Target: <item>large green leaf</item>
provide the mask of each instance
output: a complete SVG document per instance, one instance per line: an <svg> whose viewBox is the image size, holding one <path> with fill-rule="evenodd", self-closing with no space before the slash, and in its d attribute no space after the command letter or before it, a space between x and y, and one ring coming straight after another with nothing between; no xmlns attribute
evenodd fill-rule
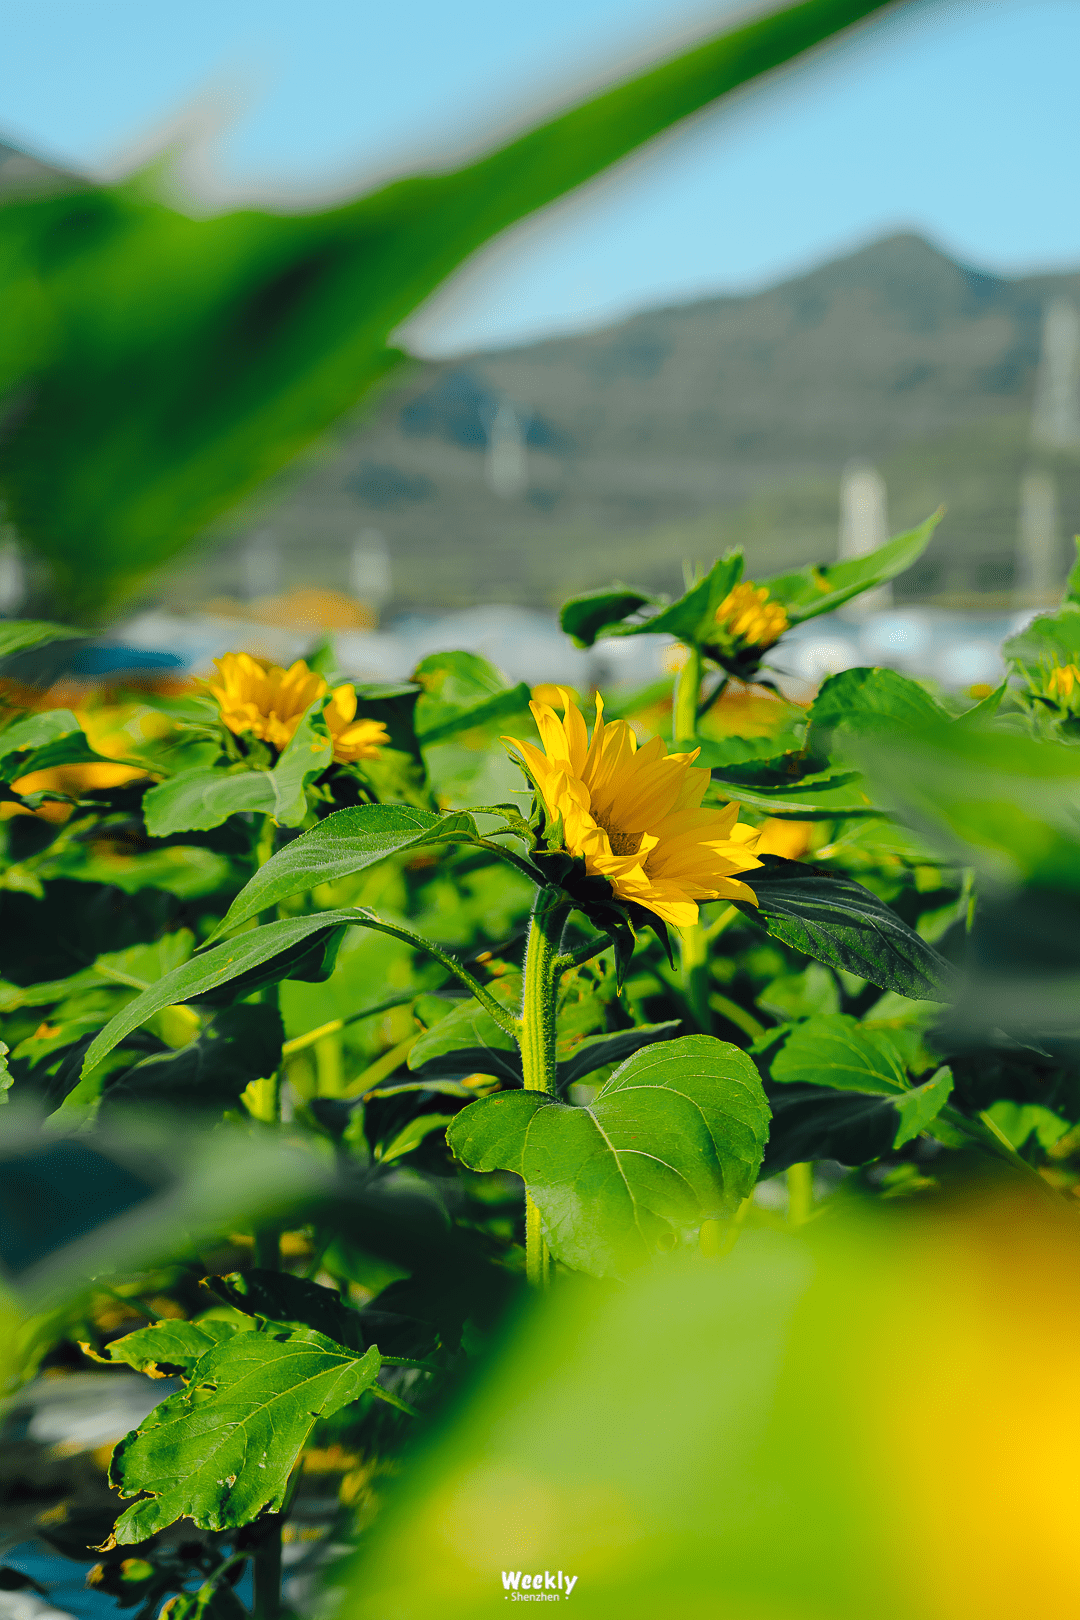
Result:
<svg viewBox="0 0 1080 1620"><path fill-rule="evenodd" d="M280 921L256 928L200 954L165 975L113 1017L88 1050L83 1068L85 1075L124 1038L162 1008L195 999L204 999L239 980L246 984L268 964L280 969L278 979L302 965L307 968L310 956L326 952L327 938L345 925L371 921L371 913L354 910L340 910ZM275 982L272 977L258 982Z"/></svg>
<svg viewBox="0 0 1080 1620"><path fill-rule="evenodd" d="M802 569L764 580L772 597L785 605L790 623L796 624L832 611L866 591L891 580L911 566L924 551L945 511L940 508L920 525L894 538L875 551L857 559L818 566L808 565Z"/></svg>
<svg viewBox="0 0 1080 1620"><path fill-rule="evenodd" d="M769 1110L754 1062L739 1049L708 1036L688 1036L634 1054L612 1076L588 1107L569 1107L543 1092L515 1091L480 1100L459 1112L446 1137L458 1158L475 1171L506 1170L522 1176L542 1215L545 1235L554 1255L568 1266L598 1276L622 1276L654 1254L694 1241L703 1219L728 1217L753 1188L768 1132Z"/></svg>
<svg viewBox="0 0 1080 1620"><path fill-rule="evenodd" d="M821 867L764 855L762 867L747 875L758 899L758 908L739 903L746 916L759 919L773 936L818 961L857 974L877 986L915 999L942 1000L953 975L950 966L937 952L867 888L848 877Z"/></svg>
<svg viewBox="0 0 1080 1620"><path fill-rule="evenodd" d="M181 772L150 790L142 800L148 833L153 837L167 837L181 831L208 830L222 824L235 814L252 811L269 815L280 825L297 826L307 814L306 785L330 766L333 746L321 711L330 699L322 698L308 710L273 770L234 771L197 769Z"/></svg>
<svg viewBox="0 0 1080 1620"><path fill-rule="evenodd" d="M1080 800L1080 748L1027 735L999 722L930 726L917 736L861 739L857 751L876 796L947 859L978 868L986 878L999 883L1028 882L1076 893L1080 888L1080 833L1076 809Z"/></svg>
<svg viewBox="0 0 1080 1620"><path fill-rule="evenodd" d="M247 211L211 218L187 217L148 198L145 182L11 201L0 215L0 266L7 323L0 394L18 397L0 452L0 483L12 518L27 542L51 559L69 602L88 613L188 540L251 487L275 471L348 408L399 359L386 338L470 253L511 224L570 190L686 116L882 8L885 0L805 0L750 21L574 108L461 169L403 179L338 209L307 216Z"/></svg>
<svg viewBox="0 0 1080 1620"><path fill-rule="evenodd" d="M827 750L827 739L839 729L859 734L917 728L947 719L947 714L920 684L889 668L852 668L829 677L823 684L809 711L807 735L808 747Z"/></svg>
<svg viewBox="0 0 1080 1620"><path fill-rule="evenodd" d="M399 804L365 805L335 812L280 850L260 868L237 897L211 937L237 927L264 910L293 895L356 873L391 855L420 846L458 840L468 841L478 836L474 819L463 811L440 815L420 808Z"/></svg>
<svg viewBox="0 0 1080 1620"><path fill-rule="evenodd" d="M867 1028L848 1015L833 1014L812 1017L796 1025L770 1065L770 1078L775 1081L810 1083L839 1089L878 1093L895 1093L908 1089L905 1067L900 1053L885 1032Z"/></svg>
<svg viewBox="0 0 1080 1620"><path fill-rule="evenodd" d="M530 690L526 683L511 685L494 666L478 655L462 651L432 654L417 666L413 677L422 689L414 713L415 735L424 747L445 741L467 729L505 719L526 710L530 700Z"/></svg>
<svg viewBox="0 0 1080 1620"><path fill-rule="evenodd" d="M279 1511L293 1467L316 1422L348 1406L373 1384L382 1365L377 1348L360 1357L312 1329L281 1339L257 1332L237 1333L213 1348L193 1367L190 1384L157 1406L140 1428L121 1441L113 1453L109 1481L126 1497L149 1493L119 1516L114 1533L116 1545L133 1545L186 1516L202 1529L222 1530L247 1524L265 1510Z"/></svg>
<svg viewBox="0 0 1080 1620"><path fill-rule="evenodd" d="M54 709L33 714L6 727L0 734L0 760L7 762L9 756L29 750L37 750L62 737L81 732L81 723L71 711L66 709ZM17 776L25 773L25 762L17 761L13 774ZM11 779L5 771L5 780Z"/></svg>

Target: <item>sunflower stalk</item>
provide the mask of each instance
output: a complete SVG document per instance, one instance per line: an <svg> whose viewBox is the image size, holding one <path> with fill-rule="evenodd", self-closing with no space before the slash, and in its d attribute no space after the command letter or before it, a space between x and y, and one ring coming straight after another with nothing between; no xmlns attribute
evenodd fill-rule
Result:
<svg viewBox="0 0 1080 1620"><path fill-rule="evenodd" d="M692 643L685 643L687 658L678 676L673 706L672 725L672 739L676 745L685 741L691 741L696 737L698 709L702 679L702 655L700 649Z"/></svg>
<svg viewBox="0 0 1080 1620"><path fill-rule="evenodd" d="M704 1033L712 1033L712 1020L709 1002L708 946L703 925L699 922L680 930L680 950L682 989L687 1007L698 1028ZM677 744L696 740L703 667L701 650L695 645L686 642L687 659L678 676L673 709L673 742Z"/></svg>
<svg viewBox="0 0 1080 1620"><path fill-rule="evenodd" d="M571 902L561 890L549 886L539 890L534 905L526 951L522 1003L518 1032L525 1089L556 1094L556 986L560 969L559 942ZM526 1192L526 1272L530 1286L541 1289L549 1286L554 1266L543 1234L540 1211Z"/></svg>

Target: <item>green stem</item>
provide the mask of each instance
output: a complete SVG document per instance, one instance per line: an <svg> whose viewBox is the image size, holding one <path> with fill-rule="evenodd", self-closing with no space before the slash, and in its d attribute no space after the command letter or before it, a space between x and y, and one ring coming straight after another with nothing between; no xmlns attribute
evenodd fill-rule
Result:
<svg viewBox="0 0 1080 1620"><path fill-rule="evenodd" d="M534 904L525 959L523 997L518 1033L525 1089L556 1094L556 1037L555 990L559 959L558 948L561 931L570 902L560 890L550 887L540 890ZM529 1284L537 1289L549 1285L552 1273L552 1260L543 1235L540 1211L526 1192L526 1271Z"/></svg>
<svg viewBox="0 0 1080 1620"><path fill-rule="evenodd" d="M708 946L705 926L700 922L681 930L681 962L684 996L695 1023L702 1032L708 1034L712 1032L709 993Z"/></svg>
<svg viewBox="0 0 1080 1620"><path fill-rule="evenodd" d="M697 732L697 713L702 677L702 658L700 650L692 644L686 644L688 657L678 676L672 715L672 737L675 744L695 740Z"/></svg>
<svg viewBox="0 0 1080 1620"><path fill-rule="evenodd" d="M276 1620L281 1611L282 1550L282 1515L274 1514L266 1519L252 1559L254 1594L254 1615L257 1620Z"/></svg>
<svg viewBox="0 0 1080 1620"><path fill-rule="evenodd" d="M813 1206L813 1163L803 1162L791 1165L787 1171L787 1183L789 1198L789 1222L791 1226L801 1226L811 1217Z"/></svg>

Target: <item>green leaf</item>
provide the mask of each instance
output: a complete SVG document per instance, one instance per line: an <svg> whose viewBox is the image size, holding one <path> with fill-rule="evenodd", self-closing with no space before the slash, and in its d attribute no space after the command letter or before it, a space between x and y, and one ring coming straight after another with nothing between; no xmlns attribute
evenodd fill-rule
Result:
<svg viewBox="0 0 1080 1620"><path fill-rule="evenodd" d="M953 975L949 964L895 913L864 886L847 877L816 866L765 855L762 866L746 876L759 900L758 909L738 901L740 911L764 924L770 934L817 961L852 972L883 989L916 999L942 1000Z"/></svg>
<svg viewBox="0 0 1080 1620"><path fill-rule="evenodd" d="M1080 847L1076 811L1080 782L1080 748L1020 733L1000 722L929 727L917 737L865 738L858 743L859 762L866 771L876 797L919 834L936 853L961 865L971 865L996 884L1013 884L1021 880L1074 893L1080 888Z"/></svg>
<svg viewBox="0 0 1080 1620"><path fill-rule="evenodd" d="M773 598L785 606L790 623L796 624L834 610L862 593L894 578L912 565L925 549L944 513L942 507L920 525L894 538L875 551L857 559L818 566L808 565L802 569L763 580Z"/></svg>
<svg viewBox="0 0 1080 1620"><path fill-rule="evenodd" d="M942 1067L926 1082L909 1090L894 1102L900 1116L900 1124L892 1145L896 1150L923 1132L936 1118L948 1102L953 1089L952 1071L947 1067Z"/></svg>
<svg viewBox="0 0 1080 1620"><path fill-rule="evenodd" d="M19 620L0 622L0 659L6 658L23 651L60 640L77 639L84 635L83 631L44 621Z"/></svg>
<svg viewBox="0 0 1080 1620"><path fill-rule="evenodd" d="M179 1050L157 1054L132 1066L107 1087L104 1100L107 1106L132 1103L163 1105L195 1110L233 1107L251 1080L272 1076L280 1063L284 1035L278 1008L266 1005L239 1005L219 1011L208 1028Z"/></svg>
<svg viewBox="0 0 1080 1620"><path fill-rule="evenodd" d="M532 694L526 683L510 685L497 669L482 657L471 653L457 651L430 655L417 666L413 677L423 690L415 708L414 723L417 738L424 748L446 740L468 729L508 718L527 709Z"/></svg>
<svg viewBox="0 0 1080 1620"><path fill-rule="evenodd" d="M41 713L33 714L6 727L0 734L0 760L6 761L10 755L29 750L35 750L72 733L82 733L81 723L69 709L54 709ZM16 776L25 774L23 762L17 762L18 766L13 772L5 771L4 780L9 780L12 774ZM7 627L0 625L0 630Z"/></svg>
<svg viewBox="0 0 1080 1620"><path fill-rule="evenodd" d="M84 845L66 850L56 863L49 862L43 875L48 878L61 877L78 882L106 884L131 895L147 888L162 889L182 900L195 899L231 885L232 869L228 859L200 846L172 845L137 855L101 854L96 852L93 845Z"/></svg>
<svg viewBox="0 0 1080 1620"><path fill-rule="evenodd" d="M1071 604L1080 605L1080 534L1074 540L1077 550L1078 556L1067 578L1065 591L1062 605Z"/></svg>
<svg viewBox="0 0 1080 1620"><path fill-rule="evenodd" d="M263 1333L238 1333L209 1351L193 1368L190 1385L158 1405L140 1428L120 1442L113 1454L109 1481L126 1497L149 1493L119 1516L114 1533L116 1545L134 1545L185 1516L201 1529L218 1531L246 1525L264 1511L280 1511L291 1471L316 1422L352 1403L373 1384L382 1365L376 1348L359 1357L323 1335L308 1329L282 1340Z"/></svg>
<svg viewBox="0 0 1080 1620"><path fill-rule="evenodd" d="M7 1094L13 1084L13 1078L9 1065L10 1049L6 1042L0 1041L0 1106L8 1101Z"/></svg>
<svg viewBox="0 0 1080 1620"><path fill-rule="evenodd" d="M235 813L254 812L269 815L282 826L297 826L307 813L306 785L330 766L333 746L321 712L329 698L321 699L307 711L273 770L248 770L192 769L178 773L149 791L142 801L148 834L153 837L167 837L183 831L208 830L224 823Z"/></svg>
<svg viewBox="0 0 1080 1620"><path fill-rule="evenodd" d="M1057 612L1037 615L1022 631L1004 640L1002 647L1003 656L1018 665L1030 676L1037 677L1039 673L1054 665L1077 664L1080 659L1080 602L1068 599Z"/></svg>
<svg viewBox="0 0 1080 1620"><path fill-rule="evenodd" d="M419 1037L408 1054L408 1068L427 1079L458 1078L477 1072L490 1073L517 1085L522 1081L521 1059L516 1039L498 1024L488 1011L471 997L458 1005ZM492 994L507 1009L516 1012L521 1003L521 975L513 974L494 981L489 987Z"/></svg>
<svg viewBox="0 0 1080 1620"><path fill-rule="evenodd" d="M269 963L278 978L310 965L312 957L324 955L331 935L347 924L370 920L370 913L344 909L280 921L250 931L202 953L170 972L116 1014L107 1024L88 1051L82 1070L85 1075L129 1034L162 1008L195 999L203 999L237 981L249 982ZM261 977L258 984L276 982L276 978Z"/></svg>
<svg viewBox="0 0 1080 1620"><path fill-rule="evenodd" d="M1022 1149L1033 1133L1043 1151L1049 1149L1067 1133L1069 1124L1049 1109L1039 1104L1024 1104L1001 1098L986 1111L989 1116L1017 1150Z"/></svg>
<svg viewBox="0 0 1080 1620"><path fill-rule="evenodd" d="M622 1276L653 1255L693 1241L703 1220L729 1217L753 1188L768 1132L769 1110L754 1063L739 1049L708 1036L688 1036L636 1053L614 1073L588 1108L569 1107L544 1093L517 1090L480 1100L461 1111L447 1133L451 1149L469 1168L480 1171L502 1169L521 1175L542 1214L545 1236L555 1256L568 1266L598 1276Z"/></svg>
<svg viewBox="0 0 1080 1620"><path fill-rule="evenodd" d="M894 1099L875 1094L839 1091L811 1084L791 1083L767 1087L773 1114L770 1137L761 1172L762 1179L779 1174L794 1164L831 1159L848 1166L863 1165L881 1157L892 1149L900 1123Z"/></svg>
<svg viewBox="0 0 1080 1620"><path fill-rule="evenodd" d="M586 1036L574 1045L566 1058L556 1064L556 1083L560 1090L602 1067L618 1064L637 1050L653 1044L671 1040L681 1026L681 1020L675 1019L652 1024L639 1025L632 1028Z"/></svg>
<svg viewBox="0 0 1080 1620"><path fill-rule="evenodd" d="M889 1146L897 1148L917 1136L934 1120L948 1101L953 1085L951 1071L944 1067L922 1085L913 1088L909 1084L903 1059L895 1044L884 1031L870 1028L846 1015L835 1014L810 1018L796 1026L770 1064L771 1082L827 1087L833 1091L852 1091L888 1097L898 1116ZM884 1126L872 1113L863 1119L873 1132Z"/></svg>
<svg viewBox="0 0 1080 1620"><path fill-rule="evenodd" d="M456 1115L424 1114L415 1116L394 1136L376 1151L376 1157L380 1163L385 1164L408 1154L418 1147L425 1138L434 1131L450 1124Z"/></svg>
<svg viewBox="0 0 1080 1620"><path fill-rule="evenodd" d="M396 853L431 844L452 841L470 841L479 837L473 817L460 811L441 815L408 805L382 804L361 806L335 812L272 856L248 882L210 938L234 929L262 911L291 896L356 873Z"/></svg>
<svg viewBox="0 0 1080 1620"><path fill-rule="evenodd" d="M619 584L614 584L570 598L563 604L560 614L560 626L564 632L570 635L579 648L591 647L599 637L611 632L634 612L646 605L662 605L662 599L650 593Z"/></svg>
<svg viewBox="0 0 1080 1620"><path fill-rule="evenodd" d="M236 1323L211 1319L198 1322L166 1319L109 1342L105 1356L95 1359L127 1364L137 1371L156 1377L166 1376L160 1370L161 1366L176 1367L188 1372L209 1350L233 1337L237 1330Z"/></svg>
<svg viewBox="0 0 1080 1620"><path fill-rule="evenodd" d="M247 1315L278 1323L310 1328L355 1351L364 1351L359 1314L345 1304L336 1290L285 1272L254 1268L250 1270L206 1279L206 1286L224 1302Z"/></svg>
<svg viewBox="0 0 1080 1620"><path fill-rule="evenodd" d="M596 626L592 639L606 631L611 636L630 636L666 633L693 644L706 641L714 624L717 609L738 581L743 571L742 553L736 552L715 562L707 574L678 599L642 621L631 625L612 622ZM614 606L623 602L626 610L618 617L623 620L646 601L656 601L655 597L637 599L634 592L609 591L591 594ZM583 597L568 605L571 618L589 628L604 610L599 604L592 611L576 612L576 603L589 603L589 597Z"/></svg>
<svg viewBox="0 0 1080 1620"><path fill-rule="evenodd" d="M401 356L386 347L389 336L469 255L508 226L571 190L684 117L881 9L885 0L805 0L737 27L579 105L457 170L411 176L339 208L306 216L253 210L202 218L175 212L150 196L145 181L8 201L0 227L6 319L0 394L21 400L0 447L0 481L11 518L28 543L51 560L70 600L84 612L154 567L285 463L359 399Z"/></svg>
<svg viewBox="0 0 1080 1620"><path fill-rule="evenodd" d="M916 682L893 670L880 668L853 668L829 677L823 684L808 713L807 744L813 751L828 752L828 738L838 730L859 734L893 731L897 728L914 729L949 718L941 706Z"/></svg>
<svg viewBox="0 0 1080 1620"><path fill-rule="evenodd" d="M712 779L723 798L783 819L842 819L883 814L867 792L864 778L859 772L836 770L812 770L800 775L801 754L763 761L753 761L712 770ZM705 755L700 763L708 763Z"/></svg>
<svg viewBox="0 0 1080 1620"><path fill-rule="evenodd" d="M884 1032L867 1028L848 1015L832 1014L809 1018L795 1027L770 1065L770 1080L785 1083L809 1083L841 1090L894 1094L908 1090L906 1073L902 1058L895 1045Z"/></svg>

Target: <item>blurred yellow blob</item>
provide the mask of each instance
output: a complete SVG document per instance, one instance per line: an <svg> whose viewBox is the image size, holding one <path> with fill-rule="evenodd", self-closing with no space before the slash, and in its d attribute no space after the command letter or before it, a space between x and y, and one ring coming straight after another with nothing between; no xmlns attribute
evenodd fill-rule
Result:
<svg viewBox="0 0 1080 1620"><path fill-rule="evenodd" d="M794 860L802 859L810 850L815 823L773 818L768 818L759 829L759 840L756 851L757 855L770 854Z"/></svg>
<svg viewBox="0 0 1080 1620"><path fill-rule="evenodd" d="M583 716L564 690L562 720L548 704L530 704L544 748L508 737L502 741L518 752L553 821L561 818L564 847L573 855L583 857L588 873L606 878L618 898L637 903L677 927L690 927L698 920L698 899L737 898L758 904L753 890L733 876L760 864L753 854L757 830L738 822L737 804L719 810L699 808L710 772L692 767L698 753L668 755L664 742L656 736L639 749L635 732L624 719L604 725L602 697L596 696L596 724L590 741Z"/></svg>
<svg viewBox="0 0 1080 1620"><path fill-rule="evenodd" d="M203 683L219 705L224 723L234 734L250 734L280 750L287 746L309 706L330 691L326 680L310 670L304 660L297 660L288 670L252 655L230 653L215 661L218 676ZM336 687L323 714L333 741L333 758L343 764L377 757L390 738L382 722L356 719L357 698L351 683Z"/></svg>
<svg viewBox="0 0 1080 1620"><path fill-rule="evenodd" d="M548 705L554 708L562 709L564 705L563 694L567 692L573 702L580 705L581 697L578 691L571 687L561 687L548 682L538 684L531 689L531 696L535 702Z"/></svg>
<svg viewBox="0 0 1080 1620"><path fill-rule="evenodd" d="M1067 704L1080 682L1080 671L1075 664L1070 663L1066 665L1054 667L1048 675L1045 684L1046 695Z"/></svg>
<svg viewBox="0 0 1080 1620"><path fill-rule="evenodd" d="M897 1206L852 1198L795 1233L751 1229L724 1258L671 1262L614 1293L568 1278L523 1320L516 1340L390 1495L350 1576L340 1577L339 1620L481 1620L529 1591L558 1592L584 1620L1019 1620L1080 1613L1080 1480L1080 1219L1036 1181L1003 1169L989 1181Z"/></svg>

